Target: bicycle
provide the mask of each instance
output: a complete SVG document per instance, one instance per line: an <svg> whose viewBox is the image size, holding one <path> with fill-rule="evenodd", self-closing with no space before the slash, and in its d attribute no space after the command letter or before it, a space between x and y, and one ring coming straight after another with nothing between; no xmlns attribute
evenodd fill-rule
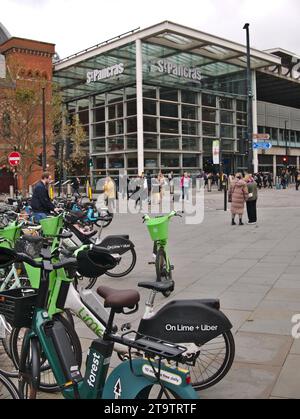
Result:
<svg viewBox="0 0 300 419"><path fill-rule="evenodd" d="M64 329L58 319L51 320L46 310L49 275L52 270L60 270L79 263L82 269L88 265L88 275L91 269L95 269L95 273L104 269L104 265L98 265L92 250L82 254L80 259L71 259L52 265L50 252L43 251L43 262L37 262L24 255L18 254L9 249L1 249L0 254L0 264L14 263L16 260L28 263L32 266L41 269L41 285L38 293L24 290L24 295L18 299L11 298L8 291L1 294L0 313L9 313L7 307L14 301L14 312L10 314L12 323L26 322L26 326L31 323L30 329L24 338L20 363L19 389L21 397L35 399L39 382L39 374L41 351L48 359L60 389L64 397L68 399L143 399L151 397L153 386L158 386L157 398L165 397L169 399L173 396L184 399L198 399L197 394L190 384L189 373L163 363L164 360L169 361L180 362L186 348L178 345L163 341L133 332L135 339L128 339L128 332L120 336L113 334L113 327L115 314L132 314L137 311L140 298L139 292L133 291L126 291L106 290L105 307L110 309L110 313L106 331L102 339L92 342L87 359L87 368L84 378L81 374L69 341ZM128 346L130 359L114 369L113 373L107 378L110 360L115 343ZM142 359L132 359L131 354L132 349L140 351L146 356ZM115 263L111 256L110 264Z"/></svg>
<svg viewBox="0 0 300 419"><path fill-rule="evenodd" d="M155 259L156 277L158 282L167 281L172 280L172 272L174 268L170 261L168 249L168 228L170 219L176 216L182 217L178 212L173 211L166 216L159 216L155 218L150 218L147 214L143 218L143 222L146 223L151 238L154 242L153 255L155 255ZM166 298L171 295L171 290L163 293ZM154 264L151 261L150 264Z"/></svg>
<svg viewBox="0 0 300 419"><path fill-rule="evenodd" d="M0 399L6 399L4 400L11 399L20 399L20 396L18 391L15 386L4 371L0 370Z"/></svg>

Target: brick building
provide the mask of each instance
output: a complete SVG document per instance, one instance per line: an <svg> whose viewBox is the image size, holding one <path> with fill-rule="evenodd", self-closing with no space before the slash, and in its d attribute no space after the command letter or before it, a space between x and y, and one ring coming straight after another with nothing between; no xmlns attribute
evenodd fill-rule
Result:
<svg viewBox="0 0 300 419"><path fill-rule="evenodd" d="M46 136L49 140L51 136L51 124L49 116L49 107L51 106L52 88L52 61L55 51L55 45L38 41L15 37L11 37L6 29L0 23L0 104L13 95L13 93L22 88L34 91L36 95L41 95L42 87L45 87L46 109ZM0 110L0 122L1 126L0 133L0 193L7 192L10 184L14 184L14 176L7 162L7 156L14 148L22 153L22 147L15 133L8 132L7 136L3 135L3 124L11 122L12 115L3 114L3 106ZM35 113L35 117L34 132L36 144L38 139L39 145L33 152L35 158L41 152L42 130L42 104L39 100ZM39 179L42 169L38 164L34 164L31 169L29 178L27 180L29 185L34 183ZM18 184L19 190L22 186L22 177L18 176ZM27 156L26 167L33 155Z"/></svg>

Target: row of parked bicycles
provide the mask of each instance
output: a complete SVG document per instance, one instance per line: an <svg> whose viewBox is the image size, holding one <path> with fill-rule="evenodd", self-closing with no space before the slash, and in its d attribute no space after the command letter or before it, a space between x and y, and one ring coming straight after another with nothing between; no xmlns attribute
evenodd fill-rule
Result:
<svg viewBox="0 0 300 419"><path fill-rule="evenodd" d="M96 209L95 203L86 203L59 201L61 213L41 221L39 226L32 222L28 201L0 209L0 343L0 399L18 398L33 399L38 397L39 392L60 393L67 399L160 399L164 398L197 399L200 391L216 384L229 372L234 359L235 347L231 323L221 310L219 300L180 300L170 301L157 311L155 307L156 295L170 296L175 286L172 274L173 269L168 256L168 228L170 220L178 214L174 211L167 216L154 218L144 216L156 253L156 276L154 282L139 282L138 287L150 292L136 331L129 322L118 327L116 316L133 314L139 311L140 293L136 290L122 290L96 285L103 275L115 278L127 276L134 270L137 258L134 244L128 235L112 235L102 238L103 229L112 223L113 215L106 209ZM83 366L81 342L74 326L74 317L87 326L95 336ZM113 352L118 356L120 364L111 371L110 362Z"/></svg>

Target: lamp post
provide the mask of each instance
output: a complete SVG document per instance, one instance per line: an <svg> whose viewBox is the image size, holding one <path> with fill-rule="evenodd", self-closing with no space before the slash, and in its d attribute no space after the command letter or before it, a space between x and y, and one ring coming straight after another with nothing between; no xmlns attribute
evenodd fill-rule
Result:
<svg viewBox="0 0 300 419"><path fill-rule="evenodd" d="M47 168L47 163L46 138L46 112L45 93L45 87L43 87L42 90L42 111L43 129L43 137L42 141L43 147L43 171L45 172Z"/></svg>
<svg viewBox="0 0 300 419"><path fill-rule="evenodd" d="M243 28L246 30L247 55L247 89L248 111L247 134L248 140L248 167L249 173L253 173L253 106L252 108L253 102L252 82L251 73L251 59L250 42L249 23L246 23Z"/></svg>

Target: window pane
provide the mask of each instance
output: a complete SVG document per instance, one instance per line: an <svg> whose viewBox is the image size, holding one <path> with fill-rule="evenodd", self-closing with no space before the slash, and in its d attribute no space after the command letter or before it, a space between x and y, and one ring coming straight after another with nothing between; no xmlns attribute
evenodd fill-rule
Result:
<svg viewBox="0 0 300 419"><path fill-rule="evenodd" d="M157 168L158 166L158 154L156 153L145 153L145 168L151 169L152 168Z"/></svg>
<svg viewBox="0 0 300 419"><path fill-rule="evenodd" d="M179 134L178 123L178 121L174 120L161 119L161 123L160 121L161 127L161 132L166 133L168 133Z"/></svg>
<svg viewBox="0 0 300 419"><path fill-rule="evenodd" d="M158 140L156 136L149 135L145 134L144 137L144 145L145 149L157 149L158 147Z"/></svg>
<svg viewBox="0 0 300 419"><path fill-rule="evenodd" d="M221 125L221 137L234 138L234 128L231 126L227 126Z"/></svg>
<svg viewBox="0 0 300 419"><path fill-rule="evenodd" d="M237 100L237 111L243 112L247 112L247 102L245 101Z"/></svg>
<svg viewBox="0 0 300 419"><path fill-rule="evenodd" d="M197 107L193 107L184 105L182 105L182 118L185 119L197 120L198 118L198 109Z"/></svg>
<svg viewBox="0 0 300 419"><path fill-rule="evenodd" d="M216 134L216 125L212 124L203 123L203 135L208 136L206 135L210 136L214 136L215 138Z"/></svg>
<svg viewBox="0 0 300 419"><path fill-rule="evenodd" d="M167 103L163 103L163 101L160 105L160 112L161 116L172 117L177 118L178 116L178 105Z"/></svg>
<svg viewBox="0 0 300 419"><path fill-rule="evenodd" d="M177 137L169 137L161 136L161 149L164 150L179 150L179 138Z"/></svg>
<svg viewBox="0 0 300 419"><path fill-rule="evenodd" d="M136 99L136 88L134 87L130 87L126 88L126 99Z"/></svg>
<svg viewBox="0 0 300 419"><path fill-rule="evenodd" d="M156 96L156 87L153 87L153 88L149 86L145 86L143 92L143 96L149 98L154 98L155 100Z"/></svg>
<svg viewBox="0 0 300 419"><path fill-rule="evenodd" d="M246 139L247 137L247 128L245 127L237 127L237 138L240 139Z"/></svg>
<svg viewBox="0 0 300 419"><path fill-rule="evenodd" d="M212 154L213 150L213 139L205 138L203 140L203 151L206 153Z"/></svg>
<svg viewBox="0 0 300 419"><path fill-rule="evenodd" d="M111 105L113 106L109 106L109 117L110 121L111 119L115 119L116 117L116 109L115 105Z"/></svg>
<svg viewBox="0 0 300 419"><path fill-rule="evenodd" d="M119 103L121 104L117 104L116 107L116 117L118 118L122 118L124 116L123 103Z"/></svg>
<svg viewBox="0 0 300 419"><path fill-rule="evenodd" d="M109 123L109 135L119 135L124 133L124 125L123 120L118 120Z"/></svg>
<svg viewBox="0 0 300 419"><path fill-rule="evenodd" d="M97 140L95 140L93 142L93 151L94 153L99 152L104 152L106 151L105 144L105 138Z"/></svg>
<svg viewBox="0 0 300 419"><path fill-rule="evenodd" d="M105 105L105 94L103 94L95 96L94 102L94 106Z"/></svg>
<svg viewBox="0 0 300 419"><path fill-rule="evenodd" d="M104 169L106 169L106 158L104 157L96 157L95 162L96 160L96 165L95 169L99 170Z"/></svg>
<svg viewBox="0 0 300 419"><path fill-rule="evenodd" d="M105 121L105 108L103 107L101 108L99 108L94 111L94 118L95 118L94 122L100 122Z"/></svg>
<svg viewBox="0 0 300 419"><path fill-rule="evenodd" d="M214 96L206 94L202 94L202 104L203 106L216 107L216 96Z"/></svg>
<svg viewBox="0 0 300 419"><path fill-rule="evenodd" d="M193 104L197 104L197 94L194 92L187 91L183 91L181 92L182 96L182 102L185 103Z"/></svg>
<svg viewBox="0 0 300 419"><path fill-rule="evenodd" d="M143 105L144 114L155 115L156 115L156 101L144 100Z"/></svg>
<svg viewBox="0 0 300 419"><path fill-rule="evenodd" d="M138 114L137 113L137 106L136 101L131 101L127 103L127 115L129 116Z"/></svg>
<svg viewBox="0 0 300 419"><path fill-rule="evenodd" d="M186 154L184 154L183 157L183 167L186 168L192 168L199 167L199 159L198 155L190 154L192 155Z"/></svg>
<svg viewBox="0 0 300 419"><path fill-rule="evenodd" d="M182 132L183 134L192 135L198 135L198 123L196 122L186 121L182 121Z"/></svg>
<svg viewBox="0 0 300 419"><path fill-rule="evenodd" d="M120 151L124 150L124 139L122 138L112 138L108 140L108 150L113 152L116 151Z"/></svg>
<svg viewBox="0 0 300 419"><path fill-rule="evenodd" d="M136 150L137 148L137 138L135 137L127 137L127 148L133 150L131 149Z"/></svg>
<svg viewBox="0 0 300 419"><path fill-rule="evenodd" d="M116 135L116 126L115 122L110 122L109 125L109 135Z"/></svg>
<svg viewBox="0 0 300 419"><path fill-rule="evenodd" d="M247 114L241 113L237 113L237 125L247 125Z"/></svg>
<svg viewBox="0 0 300 419"><path fill-rule="evenodd" d="M119 90L119 91L112 92L107 94L108 103L112 103L119 102L123 101L123 97L124 95L123 90Z"/></svg>
<svg viewBox="0 0 300 419"><path fill-rule="evenodd" d="M127 121L127 131L128 133L132 132L136 132L137 130L137 118L135 117L133 118L128 118Z"/></svg>
<svg viewBox="0 0 300 419"><path fill-rule="evenodd" d="M101 137L105 136L105 123L101 123L101 124L94 125L94 137Z"/></svg>
<svg viewBox="0 0 300 419"><path fill-rule="evenodd" d="M227 140L222 140L222 150L225 151L232 151L232 153L235 149L235 141Z"/></svg>
<svg viewBox="0 0 300 419"><path fill-rule="evenodd" d="M161 158L161 166L164 168L176 168L180 166L180 162L179 155L177 154L168 154L162 153Z"/></svg>
<svg viewBox="0 0 300 419"><path fill-rule="evenodd" d="M205 108L203 108L202 111L202 119L203 121L216 122L216 111L211 109Z"/></svg>
<svg viewBox="0 0 300 419"><path fill-rule="evenodd" d="M134 153L133 155L129 154L127 158L128 169L129 168L137 168L138 166L138 162L137 157Z"/></svg>
<svg viewBox="0 0 300 419"><path fill-rule="evenodd" d="M198 151L199 149L199 139L197 138L193 138L183 137L182 144L182 149L188 151Z"/></svg>
<svg viewBox="0 0 300 419"><path fill-rule="evenodd" d="M233 113L231 112L223 111L222 110L220 114L221 118L221 123L233 124Z"/></svg>
<svg viewBox="0 0 300 419"><path fill-rule="evenodd" d="M83 125L89 124L89 111L85 111L83 112L79 112L78 115L80 123Z"/></svg>
<svg viewBox="0 0 300 419"><path fill-rule="evenodd" d="M124 156L122 155L116 155L114 156L110 156L109 159L109 168L111 169L115 169L124 168Z"/></svg>
<svg viewBox="0 0 300 419"><path fill-rule="evenodd" d="M221 109L233 109L233 100L228 98L220 98L219 100L219 104Z"/></svg>
<svg viewBox="0 0 300 419"><path fill-rule="evenodd" d="M171 89L167 88L161 88L160 91L160 98L161 100L174 101L178 102L178 91L176 90Z"/></svg>
<svg viewBox="0 0 300 419"><path fill-rule="evenodd" d="M144 131L147 132L157 132L157 119L155 118L148 117L144 117Z"/></svg>

